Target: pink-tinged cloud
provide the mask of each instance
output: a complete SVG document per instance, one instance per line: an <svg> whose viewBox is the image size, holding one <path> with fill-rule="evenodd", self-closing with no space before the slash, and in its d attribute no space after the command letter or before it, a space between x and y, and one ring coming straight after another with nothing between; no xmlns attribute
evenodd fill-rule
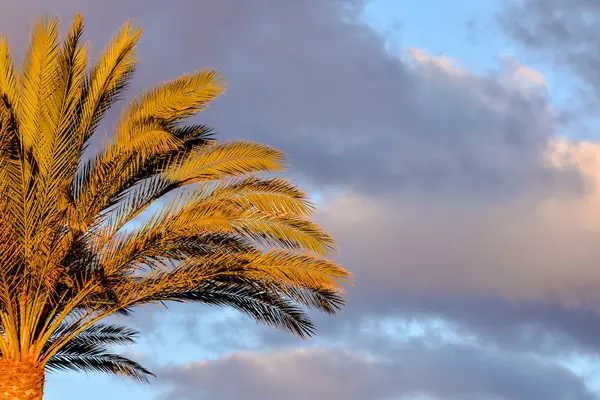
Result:
<svg viewBox="0 0 600 400"><path fill-rule="evenodd" d="M418 341L403 344L384 354L368 357L358 352L333 349L296 349L264 354L242 352L230 354L214 360L164 368L158 373L169 386L164 400L231 400L243 398L250 400L275 400L282 399L297 400L320 399L375 400L420 398L454 400L504 399L517 400L535 399L556 400L568 399L591 400L596 398L574 374L562 368L545 364L527 356L506 357L498 353L470 347L445 345L431 348Z"/></svg>
<svg viewBox="0 0 600 400"><path fill-rule="evenodd" d="M297 388L307 398L322 398L345 384L365 399L375 392L383 398L393 392L376 392L383 386L402 392L404 386L457 399L478 399L493 395L500 399L593 398L573 376L552 367L531 378L527 371L539 371L538 366L511 353L516 345L529 352L541 350L541 338L549 336L548 348L575 346L594 352L600 348L598 236L600 198L597 143L566 142L558 137L561 126L549 105L549 90L542 76L512 58L505 58L495 71L480 76L456 60L432 58L424 48L397 54L389 53L381 36L357 19L365 2L357 0L180 0L176 5L162 1L43 1L23 0L2 8L0 25L18 49L25 45L31 20L41 12L56 11L66 23L77 7L86 13L89 38L96 53L123 19L132 17L147 29L140 48L141 65L131 92L205 65L219 68L229 80L229 92L202 116L202 121L213 125L224 138L244 137L284 148L291 160L290 175L324 194L324 206L318 218L340 241L340 259L355 273L356 286L350 290L346 312L333 319L317 319L323 337L333 340L351 334L364 320L435 317L451 322L462 335L474 335L484 344L498 344L503 369L481 368L498 362L486 353L423 349L415 353L400 352L387 366L376 365L364 357L366 338L355 339L360 352L326 350L303 352L288 349L274 355L239 354L213 361L172 368L171 381L186 378L174 396L199 399L197 390L207 389L211 398L231 399L241 395L268 396ZM485 372L506 384L498 386L490 377L485 388L475 376L461 376L461 387L437 386L444 376L435 365L446 365L445 372L456 374L467 357L473 358L469 372ZM568 54L575 54L576 45L562 38L558 29L551 45L570 45ZM311 388L295 378L323 378ZM238 382L222 381L226 371L235 371ZM587 79L590 68L583 64L575 70ZM596 43L586 31L576 30L587 40L587 45ZM545 383L528 387L531 382L556 382L558 389ZM528 1L538 11L545 2ZM419 365L419 379L410 370ZM266 364L273 372L260 374ZM360 374L350 376L349 365Z"/></svg>

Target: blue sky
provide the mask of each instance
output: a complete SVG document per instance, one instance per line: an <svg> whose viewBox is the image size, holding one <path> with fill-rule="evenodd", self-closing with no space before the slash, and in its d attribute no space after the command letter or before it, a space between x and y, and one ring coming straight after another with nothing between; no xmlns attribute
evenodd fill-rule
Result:
<svg viewBox="0 0 600 400"><path fill-rule="evenodd" d="M283 5L279 0L261 0L251 4L242 0L181 0L168 7L159 1L126 3L61 0L52 5L34 0L6 2L6 13L0 18L15 46L25 46L28 26L40 12L55 11L67 22L76 6L84 9L93 49L99 49L120 22L131 16L146 28L140 51L141 66L133 91L201 66L219 67L229 80L230 91L202 116L226 138L239 137L270 143L287 151L293 164L287 175L312 191L321 211L315 217L340 240L339 260L355 273L356 287L350 290L346 311L333 319L314 315L321 334L306 343L258 325L230 311L183 305L170 306L170 311L146 308L128 322L143 333L138 345L120 349L162 377L150 386L107 376L60 373L49 376L45 398L51 400L123 398L166 399L279 399L284 392L298 395L291 400L329 398L359 399L444 400L492 398L514 400L538 398L591 400L600 398L600 367L595 360L600 349L600 274L596 274L600 231L600 164L600 151L593 111L581 108L584 97L577 89L587 89L589 105L599 105L600 84L585 72L599 64L595 53L600 26L580 24L580 14L600 12L585 1L571 6L568 0L516 1L372 0L363 8L354 0L311 0ZM589 41L588 58L559 57L575 53L582 39ZM361 17L348 23L342 17L344 7L358 6ZM565 110L579 112L567 124L558 121ZM527 67L543 75L544 83L535 82ZM552 7L562 19L546 21ZM545 27L528 33L529 26ZM509 3L519 7L511 15Z"/></svg>
<svg viewBox="0 0 600 400"><path fill-rule="evenodd" d="M440 0L408 1L378 0L368 3L364 13L364 20L375 29L389 37L390 47L396 51L402 51L408 48L424 49L432 55L451 58L461 65L475 72L484 73L497 69L502 57L511 56L519 60L526 65L543 73L550 89L550 104L557 107L563 107L567 105L577 80L570 74L555 68L552 64L544 62L519 44L511 40L500 30L496 23L497 14L501 12L502 7L515 1L491 0L487 1L463 0L452 3ZM581 136L581 132L569 131L564 134L576 137Z"/></svg>
<svg viewBox="0 0 600 400"><path fill-rule="evenodd" d="M485 2L470 0L451 3L439 0L428 0L416 2L408 1L379 0L371 3L366 7L364 18L376 29L385 33L389 32L391 44L399 50L405 47L413 47L425 49L432 55L455 58L472 69L481 71L496 67L498 56L502 54L514 54L516 48L491 27L493 14L498 11L500 2L495 0ZM472 31L478 29L477 33Z"/></svg>

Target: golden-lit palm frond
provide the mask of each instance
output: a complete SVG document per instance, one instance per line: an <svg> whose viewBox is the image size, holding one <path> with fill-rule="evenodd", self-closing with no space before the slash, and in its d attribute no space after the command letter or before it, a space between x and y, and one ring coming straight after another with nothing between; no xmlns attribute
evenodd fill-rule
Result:
<svg viewBox="0 0 600 400"><path fill-rule="evenodd" d="M253 173L282 171L285 167L285 160L282 152L269 146L245 141L237 141L211 145L197 151L172 160L169 168L165 168L164 176L171 181L178 181L188 184L209 180L240 176Z"/></svg>
<svg viewBox="0 0 600 400"><path fill-rule="evenodd" d="M19 102L20 95L19 97L18 79L15 73L14 63L11 54L7 38L3 36L4 37L0 37L0 93L2 93L3 103L8 109L13 110L13 115L16 116Z"/></svg>
<svg viewBox="0 0 600 400"><path fill-rule="evenodd" d="M187 74L176 79L165 83L145 92L139 99L134 99L124 111L116 128L114 146L118 149L127 147L128 142L132 140L132 130L135 126L148 121L156 121L162 123L167 129L174 127L174 124L192 116L205 108L207 104L224 92L223 80L215 70L201 70L191 74Z"/></svg>
<svg viewBox="0 0 600 400"><path fill-rule="evenodd" d="M138 333L126 327L115 325L107 325L97 324L77 335L58 351L47 363L48 371L71 370L84 372L93 371L109 373L131 378L143 382L148 382L150 377L155 375L137 363L124 357L108 352L108 346L134 343ZM53 338L46 343L46 351L54 342ZM57 331L56 337L66 333L63 328Z"/></svg>
<svg viewBox="0 0 600 400"><path fill-rule="evenodd" d="M122 115L117 125L114 140L93 160L85 174L78 182L78 208L85 213L80 217L88 224L92 224L96 215L113 204L117 196L140 180L153 175L152 167L156 167L157 161L166 158L181 157L189 152L191 145L202 132L186 127L182 127L176 124L206 108L207 103L223 92L222 80L216 71L203 70L193 74L187 75L159 86L145 93L138 99L134 99Z"/></svg>
<svg viewBox="0 0 600 400"><path fill-rule="evenodd" d="M81 103L79 134L79 143L82 147L93 134L101 119L116 100L120 98L130 81L137 65L137 58L135 50L141 35L141 29L134 27L132 23L127 21L113 37L109 45L103 52L85 82L84 89L81 99Z"/></svg>
<svg viewBox="0 0 600 400"><path fill-rule="evenodd" d="M41 149L51 145L55 132L53 128L55 125L53 119L56 115L56 104L57 100L56 85L58 78L58 59L59 55L58 38L58 20L54 17L41 19L36 24L32 33L31 43L24 61L21 76L21 85L19 119L20 123L19 130L25 148ZM38 162L42 163L46 161L39 158Z"/></svg>
<svg viewBox="0 0 600 400"><path fill-rule="evenodd" d="M136 49L141 31L126 22L88 72L88 45L82 41L83 17L77 14L61 43L56 17L41 19L33 30L31 44L21 71L15 70L6 39L0 39L0 252L0 357L12 360L26 359L50 370L70 369L113 373L144 381L152 374L133 361L110 352L109 346L133 342L136 333L128 328L101 324L102 319L114 314L129 315L141 304L179 301L233 307L259 321L307 338L316 331L305 310L312 308L333 314L343 306L343 286L349 283L350 272L327 258L335 251L335 240L310 219L316 209L304 192L286 179L261 177L286 169L284 153L267 145L246 141L216 142L211 127L187 122L224 91L224 82L215 70L201 70L160 84L128 102L114 126L114 134L96 154L83 154L107 110L123 95L137 64Z"/></svg>

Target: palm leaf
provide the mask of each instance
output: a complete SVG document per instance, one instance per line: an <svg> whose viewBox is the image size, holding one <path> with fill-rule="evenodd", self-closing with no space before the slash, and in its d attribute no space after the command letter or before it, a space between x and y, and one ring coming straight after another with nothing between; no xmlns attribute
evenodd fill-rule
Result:
<svg viewBox="0 0 600 400"><path fill-rule="evenodd" d="M288 180L260 176L285 170L285 154L269 146L248 141L216 142L212 129L202 124L186 124L225 90L224 81L216 70L199 70L156 86L127 102L102 150L90 155L86 149L110 107L123 97L137 65L136 47L142 31L128 21L116 34L88 71L88 46L83 40L83 16L76 14L61 43L56 17L42 18L36 23L22 69L14 68L7 40L0 37L0 357L18 361L27 359L50 371L69 370L111 373L147 382L152 374L138 363L111 351L111 347L134 343L138 332L123 326L102 324L106 317L117 314L129 317L138 306L150 303L193 302L234 308L259 322L308 338L317 332L306 311L311 308L334 315L343 305L343 286L350 284L350 273L329 258L337 247L332 237L310 219L316 209L305 193Z"/></svg>

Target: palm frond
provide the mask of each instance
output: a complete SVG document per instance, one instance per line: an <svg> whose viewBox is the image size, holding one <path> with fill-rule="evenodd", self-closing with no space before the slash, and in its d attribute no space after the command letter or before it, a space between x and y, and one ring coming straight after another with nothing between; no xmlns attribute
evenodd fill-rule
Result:
<svg viewBox="0 0 600 400"><path fill-rule="evenodd" d="M26 358L50 371L70 370L111 373L146 382L153 375L138 363L111 351L111 347L133 343L138 333L126 327L101 323L109 315L130 316L139 305L172 301L232 307L258 321L306 338L317 332L306 310L314 309L335 315L343 305L344 286L351 284L349 271L328 258L336 249L335 240L311 219L316 207L302 190L285 179L260 176L285 170L285 154L270 146L248 141L216 142L213 129L201 124L185 124L225 91L224 81L216 70L198 70L149 89L126 104L102 150L87 155L87 147L107 112L125 93L137 65L136 47L142 32L129 21L122 26L88 72L89 47L83 40L83 15L76 14L61 43L56 17L42 18L36 23L22 69L15 69L7 40L0 37L0 357L18 361Z"/></svg>
<svg viewBox="0 0 600 400"><path fill-rule="evenodd" d="M116 129L114 144L116 148L126 148L134 135L132 129L137 125L153 121L164 124L165 127L174 127L174 124L192 116L204 109L207 105L224 91L224 82L216 70L201 70L194 73L184 75L174 80L165 83L147 91L138 99L132 101L121 117Z"/></svg>
<svg viewBox="0 0 600 400"><path fill-rule="evenodd" d="M98 372L112 374L128 378L145 383L149 383L154 374L136 362L122 356L111 353L102 349L90 348L83 346L79 348L72 346L69 351L61 351L51 358L46 365L46 370L52 371Z"/></svg>
<svg viewBox="0 0 600 400"><path fill-rule="evenodd" d="M243 176L247 174L263 172L275 172L284 170L285 164L285 158L282 152L269 146L245 141L237 141L207 146L198 151L174 160L163 174L169 180L182 182L189 184L203 181Z"/></svg>
<svg viewBox="0 0 600 400"><path fill-rule="evenodd" d="M79 145L84 146L92 135L106 112L121 96L131 80L137 64L137 57L135 51L141 35L141 29L134 27L132 23L127 21L113 37L108 47L104 50L89 77L85 81L79 131Z"/></svg>
<svg viewBox="0 0 600 400"><path fill-rule="evenodd" d="M5 99L5 101L11 108L15 110L15 114L16 116L20 97L19 93L18 80L17 76L15 72L14 63L11 54L7 37L3 36L0 39L0 92Z"/></svg>
<svg viewBox="0 0 600 400"><path fill-rule="evenodd" d="M41 134L49 122L52 127L51 112L56 95L54 90L57 73L57 60L59 55L58 36L58 21L56 17L48 17L38 20L32 33L31 45L24 60L21 78L20 115L20 131L25 148L38 148L51 145L51 137ZM49 129L48 134L52 134Z"/></svg>

